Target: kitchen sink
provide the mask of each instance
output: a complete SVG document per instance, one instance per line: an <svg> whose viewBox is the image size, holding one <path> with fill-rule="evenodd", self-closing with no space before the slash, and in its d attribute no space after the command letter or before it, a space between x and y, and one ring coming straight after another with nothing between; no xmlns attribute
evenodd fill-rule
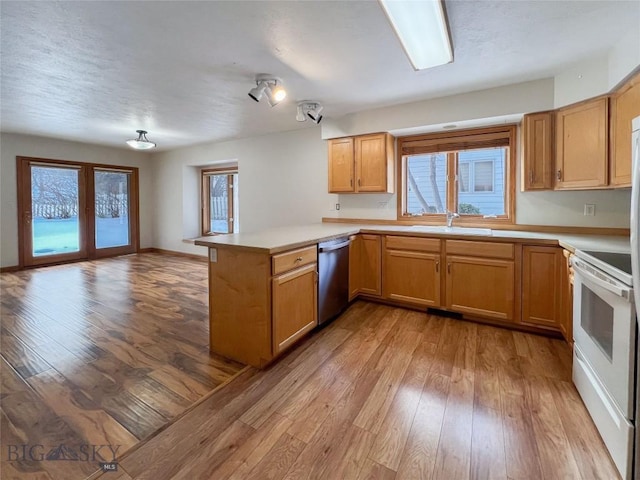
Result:
<svg viewBox="0 0 640 480"><path fill-rule="evenodd" d="M427 233L438 233L466 235L472 235L491 236L492 232L491 229L485 228L459 227L453 226L454 227L440 226L415 225L410 228L415 231Z"/></svg>

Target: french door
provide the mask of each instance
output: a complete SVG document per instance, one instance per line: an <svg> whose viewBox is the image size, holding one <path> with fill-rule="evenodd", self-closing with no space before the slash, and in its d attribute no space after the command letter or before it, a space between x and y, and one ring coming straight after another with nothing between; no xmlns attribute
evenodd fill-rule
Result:
<svg viewBox="0 0 640 480"><path fill-rule="evenodd" d="M21 157L17 158L20 266L43 265L136 252L138 247L138 209L137 168L106 166L84 163Z"/></svg>

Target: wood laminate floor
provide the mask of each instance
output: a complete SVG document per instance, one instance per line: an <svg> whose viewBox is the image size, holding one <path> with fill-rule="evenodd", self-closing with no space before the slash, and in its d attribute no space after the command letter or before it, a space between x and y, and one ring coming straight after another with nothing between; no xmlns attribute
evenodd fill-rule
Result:
<svg viewBox="0 0 640 480"><path fill-rule="evenodd" d="M100 479L209 479L222 480L381 479L386 480L433 479L450 480L473 479L563 479L612 480L619 477L592 422L570 379L571 357L567 345L559 340L359 301L342 316L264 372L250 368L156 436L121 460L119 475L106 474Z"/></svg>
<svg viewBox="0 0 640 480"><path fill-rule="evenodd" d="M98 470L100 460L111 460L113 448L118 458L176 418L243 369L244 365L209 354L207 272L207 262L160 254L144 254L1 274L0 419L1 455L0 478L59 479L69 480L86 478Z"/></svg>

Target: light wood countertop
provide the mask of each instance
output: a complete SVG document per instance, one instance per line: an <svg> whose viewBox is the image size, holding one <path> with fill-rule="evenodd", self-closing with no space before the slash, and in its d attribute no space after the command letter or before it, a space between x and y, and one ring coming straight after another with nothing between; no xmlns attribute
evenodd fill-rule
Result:
<svg viewBox="0 0 640 480"><path fill-rule="evenodd" d="M623 236L550 233L527 231L492 230L490 235L471 235L458 231L454 233L444 232L425 232L411 226L317 223L308 225L276 228L252 232L200 237L195 240L195 244L211 248L233 248L273 254L313 244L338 237L362 233L403 235L476 240L525 243L531 241L540 244L558 245L573 252L577 249L622 252L630 252L629 237Z"/></svg>

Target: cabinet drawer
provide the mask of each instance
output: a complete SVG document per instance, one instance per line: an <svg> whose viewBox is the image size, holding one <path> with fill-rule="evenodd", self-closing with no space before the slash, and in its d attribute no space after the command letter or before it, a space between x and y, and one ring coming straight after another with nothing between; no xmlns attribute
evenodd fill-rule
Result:
<svg viewBox="0 0 640 480"><path fill-rule="evenodd" d="M474 241L455 240L446 240L446 251L447 255L457 255L472 256L487 257L507 259L514 259L514 245L509 243L501 243Z"/></svg>
<svg viewBox="0 0 640 480"><path fill-rule="evenodd" d="M436 252L440 252L440 239L415 237L395 236L386 236L386 249L395 250L408 250L413 251Z"/></svg>
<svg viewBox="0 0 640 480"><path fill-rule="evenodd" d="M305 265L316 262L317 260L317 245L298 249L272 256L272 273L274 275Z"/></svg>

